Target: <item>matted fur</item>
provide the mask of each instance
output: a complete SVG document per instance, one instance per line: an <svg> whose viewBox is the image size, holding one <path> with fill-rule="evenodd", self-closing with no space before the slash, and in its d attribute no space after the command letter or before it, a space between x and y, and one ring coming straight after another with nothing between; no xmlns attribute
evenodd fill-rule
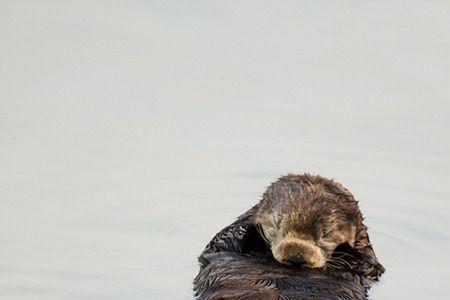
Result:
<svg viewBox="0 0 450 300"><path fill-rule="evenodd" d="M219 232L206 247L199 258L201 265L200 271L194 282L194 289L199 299L366 299L371 283L379 278L384 271L383 266L378 262L369 239L362 215L355 200L350 192L337 182L319 176L290 174L281 178L268 187L260 202L241 216L236 221Z"/></svg>

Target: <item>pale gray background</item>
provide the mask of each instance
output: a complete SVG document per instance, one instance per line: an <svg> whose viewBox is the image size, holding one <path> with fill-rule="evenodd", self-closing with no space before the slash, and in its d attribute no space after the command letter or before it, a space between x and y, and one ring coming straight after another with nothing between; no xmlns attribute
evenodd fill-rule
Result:
<svg viewBox="0 0 450 300"><path fill-rule="evenodd" d="M450 106L450 1L210 1L0 1L0 299L191 299L191 281L198 269L195 259L212 235L256 202L267 185L283 173L309 171L338 179L356 195L365 214L375 248L388 273L371 292L372 299L449 299L450 274L449 210L450 158L449 122Z"/></svg>

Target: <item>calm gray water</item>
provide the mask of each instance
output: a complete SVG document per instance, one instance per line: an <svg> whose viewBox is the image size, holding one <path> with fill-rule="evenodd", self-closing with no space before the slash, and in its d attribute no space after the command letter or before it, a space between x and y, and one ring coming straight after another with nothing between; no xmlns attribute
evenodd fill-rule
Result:
<svg viewBox="0 0 450 300"><path fill-rule="evenodd" d="M212 236L257 201L267 185L283 173L308 171L338 180L353 192L365 214L376 252L388 271L371 293L373 299L449 299L450 137L450 1L294 1L278 2L252 1L244 3L221 1L0 1L0 299L18 299L192 299L190 283L198 270L196 257Z"/></svg>

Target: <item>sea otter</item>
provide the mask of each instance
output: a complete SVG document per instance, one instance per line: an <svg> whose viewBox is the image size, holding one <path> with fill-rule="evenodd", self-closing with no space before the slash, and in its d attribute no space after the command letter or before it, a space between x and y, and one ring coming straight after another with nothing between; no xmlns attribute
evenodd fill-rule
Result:
<svg viewBox="0 0 450 300"><path fill-rule="evenodd" d="M367 299L367 293L372 283L378 280L385 268L378 262L367 233L367 228L363 223L363 217L352 194L339 183L322 177L308 174L300 175L289 174L272 183L264 193L260 202L242 215L233 223L216 234L199 257L200 271L194 281L194 290L197 297L202 300L225 299L323 299L332 300Z"/></svg>

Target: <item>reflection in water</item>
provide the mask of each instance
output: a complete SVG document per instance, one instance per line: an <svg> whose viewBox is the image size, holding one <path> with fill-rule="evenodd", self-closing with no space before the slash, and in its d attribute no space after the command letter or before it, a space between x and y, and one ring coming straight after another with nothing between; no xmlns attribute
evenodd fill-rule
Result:
<svg viewBox="0 0 450 300"><path fill-rule="evenodd" d="M387 271L381 282L370 291L373 299L449 299L447 285L450 244L448 231L449 207L450 142L448 138L450 39L447 14L450 4L413 1L407 7L384 1L361 3L300 2L284 5L256 2L250 4L161 2L109 3L98 1L63 3L4 0L0 6L0 33L5 42L0 49L0 57L4 57L0 74L5 84L0 92L0 241L0 299L192 299L191 282L198 270L196 258L213 235L257 202L265 187L283 173L306 171L337 179L350 189L360 202L377 254Z"/></svg>

